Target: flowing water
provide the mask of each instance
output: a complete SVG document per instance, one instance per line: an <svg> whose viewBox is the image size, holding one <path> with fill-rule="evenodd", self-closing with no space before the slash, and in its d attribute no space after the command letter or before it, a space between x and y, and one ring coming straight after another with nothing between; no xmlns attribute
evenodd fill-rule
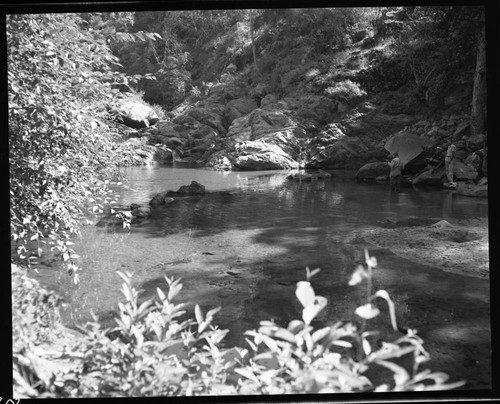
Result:
<svg viewBox="0 0 500 404"><path fill-rule="evenodd" d="M322 269L311 281L316 293L328 298L328 306L318 318L318 324L328 324L338 320L350 320L354 309L362 302L365 290L346 285L357 264L363 262L363 242L351 241L358 230L380 226L383 221L403 219L411 216L450 220L488 216L488 201L454 195L448 190L403 188L401 194L390 194L388 185L358 183L350 171L334 171L331 178L309 182L286 181L287 172L268 171L252 172L216 172L212 170L153 166L124 169L129 188L120 190L123 206L133 203L147 204L155 193L178 188L194 180L206 186L207 195L178 198L172 203L152 211L151 217L134 223L130 231L116 227L94 227L85 231L76 246L82 257L82 283L74 287L66 276L56 271L41 271L40 279L66 295L69 304L64 319L69 325L90 319L91 308L108 324L121 298L119 290L120 280L115 270L134 272L134 285L141 290L141 299L153 296L158 287L166 289L165 276L181 277L184 287L178 299L188 304L188 311L198 302L204 311L220 305L222 309L214 321L222 328L229 328L226 345L244 345L243 331L258 328L259 320L272 319L284 326L291 320L300 317L301 309L294 294L296 282L305 279L305 266ZM374 279L374 287L386 289L395 300L402 325L419 329L419 334L430 341L433 352L443 360L450 359L439 370L457 368L451 358L458 351L481 349L486 356L489 348L489 284L487 280L450 274L398 257L384 249L375 249L380 266ZM489 382L486 376L475 383L481 387ZM461 336L454 341L455 332Z"/></svg>

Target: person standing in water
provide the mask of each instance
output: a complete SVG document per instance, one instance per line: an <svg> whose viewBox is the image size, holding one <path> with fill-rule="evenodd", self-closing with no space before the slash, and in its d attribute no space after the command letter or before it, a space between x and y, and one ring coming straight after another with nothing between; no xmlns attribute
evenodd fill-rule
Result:
<svg viewBox="0 0 500 404"><path fill-rule="evenodd" d="M392 192L399 192L402 175L402 171L404 167L404 165L396 152L391 156L392 160L388 162L390 169L390 184Z"/></svg>

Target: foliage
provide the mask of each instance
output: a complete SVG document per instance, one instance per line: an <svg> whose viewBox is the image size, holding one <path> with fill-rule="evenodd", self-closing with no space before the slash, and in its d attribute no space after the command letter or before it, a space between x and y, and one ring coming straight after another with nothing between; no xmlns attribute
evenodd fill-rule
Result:
<svg viewBox="0 0 500 404"><path fill-rule="evenodd" d="M117 169L120 159L126 157L115 143L120 136L115 126L110 125L108 111L119 98L119 90L112 87L128 82L127 78L113 69L119 67L117 59L111 52L107 44L110 33L107 26L88 29L86 21L75 14L54 14L32 15L7 15L7 44L9 113L9 144L11 219L11 236L19 258L31 264L49 247L59 253L71 274L78 269L76 262L78 256L72 249L71 235L78 234L81 225L89 215L102 212L106 206L114 206L118 196L108 188L110 184L120 179Z"/></svg>
<svg viewBox="0 0 500 404"><path fill-rule="evenodd" d="M121 292L126 300L120 304L116 328L102 330L97 318L84 329L86 335L81 362L72 371L54 378L53 383L59 387L52 395L69 397L96 396L115 396L269 394L445 390L462 386L464 382L446 383L448 377L445 373L418 369L430 358L415 330L410 330L392 342L382 342L381 347L377 346L379 331L367 328L370 320L380 315L382 310L374 303L379 298L387 303L393 331L398 331L394 304L387 292L383 290L372 291L373 272L377 267L377 260L365 251L366 265L359 265L352 275L349 286L366 282L366 302L354 310L362 324L336 322L332 325L315 327L315 319L328 303L326 298L316 295L310 280L320 269L306 270L306 281L297 282L296 296L302 306L300 319L292 320L285 328L271 321L260 321L260 329L246 332L249 349L236 347L229 349L220 346L227 332L212 324L219 307L210 310L205 314L197 304L194 310L194 319L186 317L185 305L172 302L182 289L181 281L165 277L168 290L157 288L157 297L139 303L139 292L133 287L130 273L117 272L123 281Z"/></svg>
<svg viewBox="0 0 500 404"><path fill-rule="evenodd" d="M474 67L478 34L482 28L481 23L481 16L482 6L439 6L434 7L403 7L399 14L404 22L398 31L391 33L396 40L395 53L403 62L402 68L407 70L410 74L408 78L413 81L428 105L438 107L442 105L444 95L450 88L467 83ZM387 14L388 19L384 24L390 22L393 16Z"/></svg>
<svg viewBox="0 0 500 404"><path fill-rule="evenodd" d="M44 376L33 353L34 346L52 339L55 327L59 324L60 319L59 308L62 302L55 293L42 289L37 281L28 277L20 267L12 265L11 275L12 279L12 314L13 368L14 390L14 397L42 397L56 394L53 381Z"/></svg>
<svg viewBox="0 0 500 404"><path fill-rule="evenodd" d="M346 101L344 102L350 103L366 95L366 92L360 88L358 84L349 80L344 80L333 85L333 86L326 88L325 93L330 97L336 100Z"/></svg>
<svg viewBox="0 0 500 404"><path fill-rule="evenodd" d="M134 20L129 28L129 32L153 31L161 33L161 39L153 41L147 40L146 45L129 42L125 43L113 39L111 45L114 54L118 56L126 71L129 75L150 73L155 75L157 81L145 80L138 80L137 89L144 91L144 99L153 104L158 104L167 109L171 109L178 104L188 95L192 85L191 72L193 65L191 53L195 47L205 45L204 41L216 34L225 31L236 22L235 18L240 12L236 10L186 10L182 11L135 12Z"/></svg>

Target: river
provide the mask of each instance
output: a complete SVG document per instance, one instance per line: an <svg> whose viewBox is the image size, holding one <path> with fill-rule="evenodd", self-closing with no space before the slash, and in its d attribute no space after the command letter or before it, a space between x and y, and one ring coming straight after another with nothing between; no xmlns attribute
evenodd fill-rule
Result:
<svg viewBox="0 0 500 404"><path fill-rule="evenodd" d="M382 221L403 219L411 216L450 220L488 216L487 200L459 196L438 188L418 189L405 187L400 194L390 194L388 185L356 182L353 171L332 171L332 178L308 182L293 182L286 180L287 172L268 171L250 172L218 172L202 169L153 166L126 168L123 173L128 179L128 187L119 189L124 206L134 203L146 204L156 192L175 190L193 180L205 185L208 195L201 197L184 197L154 211L151 217L133 224L131 230L109 227L93 227L85 230L76 247L82 258L81 284L75 287L61 271L41 271L40 280L62 293L69 303L63 317L68 326L88 320L92 309L108 326L121 297L119 289L121 282L115 270L134 272L133 279L142 299L155 295L157 287L165 288L164 276L180 277L184 286L179 298L191 310L196 302L205 311L220 305L223 309L216 315L215 323L231 331L225 339L227 346L244 344L243 331L257 328L260 320L271 319L282 325L300 316L300 307L294 294L296 282L305 279L305 266L322 269L311 281L316 293L328 297L328 306L318 318L318 324L328 324L338 320L352 320L355 307L362 303L365 291L361 288L346 285L357 264L363 262L364 244L352 239L356 231L381 225ZM386 250L374 249L379 265L374 280L374 286L388 291L396 302L398 316L404 326L418 329L421 336L430 340L431 350L441 358L439 370L451 372L457 367L451 358L457 350L478 349L477 335L489 332L489 284L487 280L449 274L396 256ZM450 332L442 334L443 327L452 324L457 329L475 330L472 336L454 342L449 339ZM473 385L479 388L489 383L488 376L484 376ZM482 338L484 355L488 352L489 336ZM389 325L387 318L377 325Z"/></svg>

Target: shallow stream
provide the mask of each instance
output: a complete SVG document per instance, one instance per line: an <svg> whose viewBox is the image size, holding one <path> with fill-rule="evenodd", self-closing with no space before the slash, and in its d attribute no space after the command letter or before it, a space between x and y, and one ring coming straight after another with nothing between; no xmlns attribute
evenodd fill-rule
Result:
<svg viewBox="0 0 500 404"><path fill-rule="evenodd" d="M151 218L134 223L130 231L112 227L94 227L86 230L76 247L82 258L81 284L75 287L62 271L41 270L39 279L67 296L68 307L63 317L68 325L90 320L90 308L108 325L121 297L119 289L121 282L115 270L132 271L135 287L141 290L141 298L153 296L158 287L166 288L164 276L181 277L184 287L178 300L188 303L189 311L198 302L204 311L220 305L222 309L214 321L222 328L231 329L225 341L227 345L245 345L243 331L257 328L260 320L273 319L284 327L291 319L300 318L300 307L294 294L296 282L305 279L305 266L322 269L311 281L316 293L327 297L329 303L318 319L318 325L353 319L353 311L363 300L365 293L363 287L349 287L347 283L357 264L363 262L363 249L370 246L355 237L356 231L379 226L385 221L416 217L450 220L488 217L487 200L454 195L448 190L403 188L400 194L390 194L388 185L358 183L351 171L332 171L332 178L310 182L292 182L285 179L289 172L264 171L258 172L218 172L202 169L162 167L130 167L123 172L129 180L129 189L121 189L122 204L138 203L146 204L156 192L176 189L194 180L204 185L209 193L205 196L177 198L173 203L153 211ZM467 377L474 388L486 388L490 382L489 280L451 274L398 257L385 249L372 248L369 252L377 257L379 264L374 280L374 287L387 290L395 300L401 325L417 329L426 342L431 355L440 361L428 367L462 378ZM381 317L377 326L389 326L389 319Z"/></svg>

